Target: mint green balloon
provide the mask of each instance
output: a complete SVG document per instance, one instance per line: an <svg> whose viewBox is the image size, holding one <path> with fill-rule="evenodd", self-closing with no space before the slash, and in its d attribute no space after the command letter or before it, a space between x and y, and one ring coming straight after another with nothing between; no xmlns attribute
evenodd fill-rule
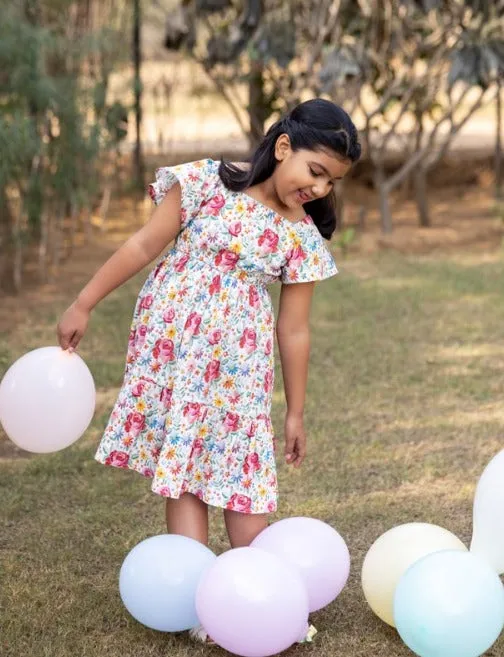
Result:
<svg viewBox="0 0 504 657"><path fill-rule="evenodd" d="M411 566L401 578L395 592L394 605L394 616L396 627L404 643L420 657L479 657L497 640L504 626L504 587L499 577L489 564L470 552L447 550L431 554L421 559Z"/></svg>

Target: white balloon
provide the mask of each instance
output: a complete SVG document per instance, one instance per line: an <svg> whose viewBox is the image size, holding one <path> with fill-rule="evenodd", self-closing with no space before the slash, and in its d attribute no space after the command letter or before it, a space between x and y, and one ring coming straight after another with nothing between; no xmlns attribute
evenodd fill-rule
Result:
<svg viewBox="0 0 504 657"><path fill-rule="evenodd" d="M56 346L50 346L37 349L27 353L17 360L7 371L0 384L0 422L9 438L22 449L36 453L49 453L64 449L80 438L91 422L95 410L96 394L93 378L86 364L75 352L71 353Z"/></svg>
<svg viewBox="0 0 504 657"><path fill-rule="evenodd" d="M363 563L361 578L362 587L366 599L372 610L378 617L391 626L395 626L394 615L394 597L397 585L408 568L425 556L443 550L458 550L467 551L466 546L451 532L437 525L415 522L397 526L384 533L373 543L368 552Z"/></svg>
<svg viewBox="0 0 504 657"><path fill-rule="evenodd" d="M504 574L504 450L502 450L487 465L480 478L476 488L473 509L473 533L470 551L486 560L498 574Z"/></svg>

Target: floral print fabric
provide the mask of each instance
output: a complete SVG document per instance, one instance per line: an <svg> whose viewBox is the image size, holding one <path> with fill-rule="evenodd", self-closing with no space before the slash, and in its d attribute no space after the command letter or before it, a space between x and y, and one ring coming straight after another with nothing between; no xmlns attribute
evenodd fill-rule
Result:
<svg viewBox="0 0 504 657"><path fill-rule="evenodd" d="M218 175L218 162L206 160L158 170L149 192L157 205L177 181L182 191L181 230L172 249L162 257L144 284L137 301L130 333L124 381L95 458L103 464L135 470L152 479L152 490L159 495L178 498L185 492L193 493L208 504L247 513L265 513L277 510L277 488L273 431L270 416L274 377L274 316L267 285L280 280L286 284L324 279L337 273L334 262L311 218L293 223L244 193L227 191Z"/></svg>

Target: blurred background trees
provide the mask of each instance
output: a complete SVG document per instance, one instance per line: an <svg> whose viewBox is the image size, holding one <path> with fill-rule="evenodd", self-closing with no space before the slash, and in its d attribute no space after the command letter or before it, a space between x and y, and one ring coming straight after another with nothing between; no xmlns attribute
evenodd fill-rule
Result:
<svg viewBox="0 0 504 657"><path fill-rule="evenodd" d="M60 260L71 252L78 232L88 232L91 207L102 191L103 175L110 163L109 155L126 134L127 110L118 102L108 107L106 100L110 75L115 67L123 65L130 53L121 41L131 22L129 3L116 1L24 0L4 8L0 30L0 141L2 154L0 173L0 278L3 289L20 289L25 266L24 255L26 245L36 243L39 277L44 280L57 269Z"/></svg>
<svg viewBox="0 0 504 657"><path fill-rule="evenodd" d="M345 106L360 127L366 165L370 168L384 232L393 231L390 195L398 188L415 198L420 226L430 226L428 174L445 158L455 138L475 113L490 102L495 109L495 195L502 198L502 82L504 78L504 0L219 0L22 0L4 10L0 27L0 286L8 292L21 289L24 272L36 268L41 282L57 274L59 262L68 257L74 246L91 234L93 211L105 213L111 194L120 184L143 189L145 134L156 124L158 154L176 156L166 134L181 87L189 87L193 96L224 105L251 147L255 146L272 120L298 102L320 94ZM150 63L159 60L158 73L145 76L142 60L148 50ZM111 79L120 73L122 82L112 89Z"/></svg>

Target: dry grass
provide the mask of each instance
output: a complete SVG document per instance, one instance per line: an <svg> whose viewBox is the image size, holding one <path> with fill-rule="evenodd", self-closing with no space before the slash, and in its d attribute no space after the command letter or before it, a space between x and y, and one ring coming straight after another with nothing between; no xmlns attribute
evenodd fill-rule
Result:
<svg viewBox="0 0 504 657"><path fill-rule="evenodd" d="M336 526L348 542L353 562L350 582L338 600L313 618L320 631L315 645L292 648L287 655L405 657L410 654L394 632L374 617L364 601L358 578L364 554L376 537L394 525L415 520L437 523L457 533L466 543L470 539L472 500L475 483L485 464L499 450L504 418L501 399L504 381L504 350L502 346L504 261L499 252L470 255L451 253L423 256L388 253L339 261L343 274L318 288L313 313L314 334L306 421L311 445L308 462L299 473L280 466L281 505L278 517L307 514ZM129 617L118 596L118 571L127 551L146 536L163 531L163 505L140 476L95 465L92 456L120 382L133 301L143 279L142 274L107 299L96 311L81 352L94 374L99 390L97 414L87 435L73 447L55 455L30 457L18 453L5 438L0 439L1 551L2 568L0 653L5 657L131 657L223 655L219 648L201 650L183 638L146 630ZM110 241L78 253L67 265L57 284L2 302L0 313L0 375L14 359L30 349L53 342L56 318L85 279L112 248ZM212 548L221 552L226 546L220 515L214 512ZM280 390L275 396L274 423L281 428L283 408ZM503 639L488 654L503 655Z"/></svg>

